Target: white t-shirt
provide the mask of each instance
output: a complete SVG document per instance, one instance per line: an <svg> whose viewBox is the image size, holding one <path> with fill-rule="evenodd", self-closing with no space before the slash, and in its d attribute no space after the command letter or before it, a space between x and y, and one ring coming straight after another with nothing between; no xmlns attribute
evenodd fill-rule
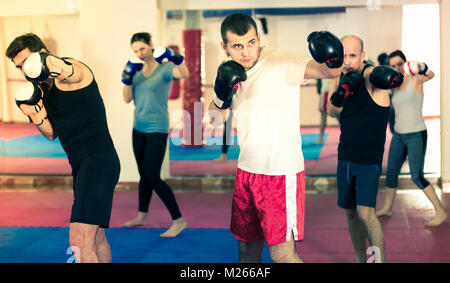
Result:
<svg viewBox="0 0 450 283"><path fill-rule="evenodd" d="M284 51L268 49L263 47L256 65L247 71L247 80L242 82L233 98L232 108L236 121L240 151L238 162L238 168L251 173L269 175L285 175L304 171L304 162L300 132L300 84L305 83L304 74L309 58L303 55Z"/></svg>

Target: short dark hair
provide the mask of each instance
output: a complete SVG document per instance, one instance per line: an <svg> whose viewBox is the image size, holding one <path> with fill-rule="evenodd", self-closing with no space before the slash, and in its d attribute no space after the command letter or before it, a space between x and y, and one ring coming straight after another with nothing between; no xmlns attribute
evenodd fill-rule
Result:
<svg viewBox="0 0 450 283"><path fill-rule="evenodd" d="M381 65L389 65L388 62L388 56L387 54L383 52L384 53L379 54L377 58L378 64Z"/></svg>
<svg viewBox="0 0 450 283"><path fill-rule="evenodd" d="M227 37L226 33L229 31L240 36L245 35L249 31L252 26L254 27L256 34L257 32L257 27L256 23L251 16L244 13L233 13L235 14L228 15L223 21L221 25L221 35L223 43L227 45Z"/></svg>
<svg viewBox="0 0 450 283"><path fill-rule="evenodd" d="M397 50L393 51L393 52L389 54L388 59L388 60L394 57L397 57L398 56L406 62L407 60L406 61L406 56L404 54L401 50Z"/></svg>
<svg viewBox="0 0 450 283"><path fill-rule="evenodd" d="M132 43L139 41L146 43L148 45L150 45L151 39L151 35L147 32L138 32L140 33L136 33L131 37L130 44L134 44Z"/></svg>
<svg viewBox="0 0 450 283"><path fill-rule="evenodd" d="M31 33L27 33L25 34L20 36L16 38L11 42L6 51L6 55L9 59L13 60L13 58L17 56L18 53L27 48L32 52L38 52L42 49L44 49L48 52L49 52L47 48L40 38L35 34Z"/></svg>

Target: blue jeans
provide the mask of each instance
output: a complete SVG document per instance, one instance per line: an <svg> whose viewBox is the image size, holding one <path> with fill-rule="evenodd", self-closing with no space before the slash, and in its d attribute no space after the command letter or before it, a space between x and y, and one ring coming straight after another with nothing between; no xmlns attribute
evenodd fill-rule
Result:
<svg viewBox="0 0 450 283"><path fill-rule="evenodd" d="M414 183L421 189L425 189L430 184L424 177L424 162L426 150L427 138L427 130L405 134L400 134L394 133L393 137L390 144L386 180L386 187L393 188L398 188L398 178L402 166L407 156L409 163L411 177Z"/></svg>

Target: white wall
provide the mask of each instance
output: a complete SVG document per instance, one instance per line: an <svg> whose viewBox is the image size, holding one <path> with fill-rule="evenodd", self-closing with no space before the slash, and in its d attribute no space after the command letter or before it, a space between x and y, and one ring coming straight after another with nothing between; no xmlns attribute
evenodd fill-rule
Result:
<svg viewBox="0 0 450 283"><path fill-rule="evenodd" d="M156 43L159 37L158 30L159 15L156 0L148 0L144 1L138 0L119 1L101 0L83 0L81 4L80 17L80 27L82 58L92 69L95 75L106 107L109 128L121 162L121 174L120 181L138 181L138 175L135 158L133 153L131 136L133 124L133 113L134 105L123 103L122 92L121 73L128 58L132 53L130 47L130 38L134 33L144 31L151 33Z"/></svg>
<svg viewBox="0 0 450 283"><path fill-rule="evenodd" d="M432 4L424 4L420 5L407 5L403 7L403 21L402 50L405 54L407 60L416 60L426 62L429 68L435 73L435 77L431 80L424 84L424 92L425 96L423 110L424 116L432 116L440 114L440 45L438 44L440 39L439 16L439 6ZM427 15L427 20L419 20L423 15ZM428 19L435 19L434 22Z"/></svg>
<svg viewBox="0 0 450 283"><path fill-rule="evenodd" d="M286 8L323 7L350 6L367 6L372 10L384 5L404 5L409 4L436 3L440 0L319 0L321 1L313 0L245 0L232 0L222 1L200 0L161 0L163 8L174 10L189 9L193 10L214 9L242 9L265 8L277 8L282 7Z"/></svg>
<svg viewBox="0 0 450 283"><path fill-rule="evenodd" d="M447 29L450 27L450 18L447 16L450 15L450 0L441 0L440 9L440 21L441 35L440 39L441 61L441 176L444 187L447 191L450 191L450 115L449 111L450 99L450 72L449 68L450 64L450 34Z"/></svg>
<svg viewBox="0 0 450 283"><path fill-rule="evenodd" d="M65 15L70 14L77 13L80 0L38 0L40 1L30 0L12 1L2 0L0 3L0 17L30 16L58 15Z"/></svg>
<svg viewBox="0 0 450 283"><path fill-rule="evenodd" d="M8 46L16 37L25 33L32 32L38 35L55 55L72 57L77 58L81 58L80 27L79 16L75 14L68 14L66 15L32 16L14 16L2 18L3 25L2 36L2 40L4 44L2 52L2 68L5 67L5 73L3 79L7 85L1 87L6 90L2 97L3 105L2 117L4 122L28 122L28 120L14 103L14 96L16 91L27 82L23 77L19 70L4 55Z"/></svg>
<svg viewBox="0 0 450 283"><path fill-rule="evenodd" d="M123 103L122 92L121 73L125 64L132 52L129 45L130 39L133 33L143 31L151 32L154 41L158 41L160 29L159 22L160 14L156 0L149 0L113 1L101 0L91 1L83 0L79 2L80 11L64 10L66 1L58 0L64 2L63 6L59 5L51 6L50 1L38 2L26 0L22 4L22 17L14 4L5 6L4 0L0 4L3 28L1 38L4 43L3 50L17 36L27 32L34 32L43 39L48 35L56 40L56 55L73 57L87 64L93 71L105 104L109 128L121 161L122 169L120 181L138 181L138 174L132 149L131 136L134 105ZM8 121L27 122L26 118L11 101L15 91L24 80L19 71L9 62L5 62L6 73L3 77L7 82L6 94L2 96L2 101L9 95L8 105L3 105L10 114ZM45 8L46 13L42 11L43 7L36 7L42 4Z"/></svg>

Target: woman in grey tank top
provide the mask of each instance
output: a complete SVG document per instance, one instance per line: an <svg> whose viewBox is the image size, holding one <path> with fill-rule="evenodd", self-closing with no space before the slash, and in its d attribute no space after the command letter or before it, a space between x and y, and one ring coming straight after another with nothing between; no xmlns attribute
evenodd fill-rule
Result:
<svg viewBox="0 0 450 283"><path fill-rule="evenodd" d="M388 59L391 66L404 75L404 82L400 87L392 92L391 101L395 111L395 121L393 137L390 144L386 182L386 189L384 207L375 214L378 216L392 216L392 209L398 185L398 178L402 166L408 155L409 166L412 179L417 186L424 191L425 194L435 208L436 213L435 217L426 223L427 226L438 226L447 218L447 214L443 208L442 204L435 192L433 185L425 179L423 170L427 139L427 129L422 115L423 97L423 84L434 77L434 73L429 69L425 63L416 61L407 61L405 56L400 50L396 50L389 55Z"/></svg>

